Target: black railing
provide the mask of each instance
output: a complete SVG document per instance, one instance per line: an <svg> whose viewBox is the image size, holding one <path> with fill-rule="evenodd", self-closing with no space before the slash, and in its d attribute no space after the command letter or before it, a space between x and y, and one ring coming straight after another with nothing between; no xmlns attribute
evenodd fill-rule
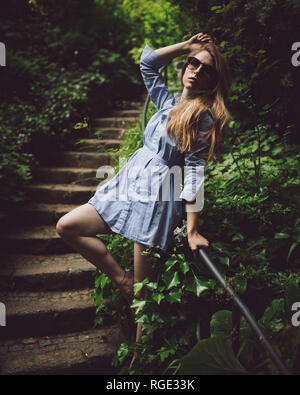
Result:
<svg viewBox="0 0 300 395"><path fill-rule="evenodd" d="M209 270L227 292L233 300L232 313L232 342L233 350L236 356L239 349L240 341L240 326L241 316L242 314L257 337L262 346L266 349L271 360L281 374L286 375L290 375L290 373L282 362L262 332L257 323L245 305L222 276L217 268L212 262L205 251L201 248L199 248L199 255ZM146 122L147 112L150 101L150 96L148 94L144 104L142 120L142 129L145 130L147 121ZM160 70L165 72L164 78L167 83L167 64Z"/></svg>
<svg viewBox="0 0 300 395"><path fill-rule="evenodd" d="M201 248L198 249L199 253L202 260L210 271L230 296L234 302L232 314L232 342L233 348L235 353L237 353L239 346L239 340L240 322L241 314L244 316L252 330L257 335L258 339L262 345L268 353L271 360L277 368L279 372L285 375L290 375L290 373L284 365L262 332L257 323L245 305L230 286L224 279L216 267L211 261L204 250Z"/></svg>

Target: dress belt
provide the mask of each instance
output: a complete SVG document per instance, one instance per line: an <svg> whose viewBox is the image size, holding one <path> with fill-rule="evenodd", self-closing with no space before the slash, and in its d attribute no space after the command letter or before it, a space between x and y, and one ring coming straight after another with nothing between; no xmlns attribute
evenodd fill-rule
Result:
<svg viewBox="0 0 300 395"><path fill-rule="evenodd" d="M156 153L152 151L145 145L143 145L142 149L146 151L148 153L149 153L152 158L155 158L160 162L165 165L169 167L171 167L171 163L165 160L160 156Z"/></svg>

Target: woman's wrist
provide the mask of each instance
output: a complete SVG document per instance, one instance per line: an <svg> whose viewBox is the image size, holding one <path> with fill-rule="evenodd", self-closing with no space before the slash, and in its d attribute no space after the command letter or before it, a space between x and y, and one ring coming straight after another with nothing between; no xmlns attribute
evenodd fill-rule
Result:
<svg viewBox="0 0 300 395"><path fill-rule="evenodd" d="M192 236L197 233L198 233L197 229L195 228L191 228L193 229L188 229L187 231L187 235L188 237Z"/></svg>
<svg viewBox="0 0 300 395"><path fill-rule="evenodd" d="M188 41L184 41L183 43L182 41L182 48L185 54L189 53L190 51L190 49Z"/></svg>
<svg viewBox="0 0 300 395"><path fill-rule="evenodd" d="M188 41L184 41L184 42L179 43L160 48L154 51L154 52L166 61L168 62L181 55L189 53L189 46Z"/></svg>

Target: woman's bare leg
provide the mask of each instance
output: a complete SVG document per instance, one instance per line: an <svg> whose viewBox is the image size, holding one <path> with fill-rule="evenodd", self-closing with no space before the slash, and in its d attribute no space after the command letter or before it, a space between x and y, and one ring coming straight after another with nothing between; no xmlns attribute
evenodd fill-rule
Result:
<svg viewBox="0 0 300 395"><path fill-rule="evenodd" d="M156 271L152 266L152 264L147 255L141 255L142 252L146 250L148 246L140 243L134 242L134 282L140 282L144 280L144 278L148 277L150 281L155 281ZM140 344L143 332L142 323L137 323L136 342ZM138 297L146 298L150 295L150 291L146 289L142 289L139 293L134 296ZM130 364L129 368L130 370L137 356L137 353L135 353Z"/></svg>
<svg viewBox="0 0 300 395"><path fill-rule="evenodd" d="M96 235L101 234L115 234L105 222L94 207L91 204L87 203L74 209L59 219L56 225L57 233L63 238L65 242L71 246L85 258L108 276L113 281L118 283L123 279L124 271L113 257L108 251L105 245ZM129 302L132 300L133 292L131 291L132 295L130 295L130 287L132 290L133 278L133 273L129 273L125 277L120 286L120 290Z"/></svg>

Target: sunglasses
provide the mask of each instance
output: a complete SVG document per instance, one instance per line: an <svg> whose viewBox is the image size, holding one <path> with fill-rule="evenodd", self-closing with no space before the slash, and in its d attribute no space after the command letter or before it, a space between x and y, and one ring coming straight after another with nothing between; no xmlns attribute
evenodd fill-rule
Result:
<svg viewBox="0 0 300 395"><path fill-rule="evenodd" d="M187 59L187 63L188 63L187 67L188 67L192 70L197 70L201 63L203 72L207 74L212 77L216 76L217 75L217 71L216 70L213 66L206 64L203 63L198 59L192 56L189 56Z"/></svg>

